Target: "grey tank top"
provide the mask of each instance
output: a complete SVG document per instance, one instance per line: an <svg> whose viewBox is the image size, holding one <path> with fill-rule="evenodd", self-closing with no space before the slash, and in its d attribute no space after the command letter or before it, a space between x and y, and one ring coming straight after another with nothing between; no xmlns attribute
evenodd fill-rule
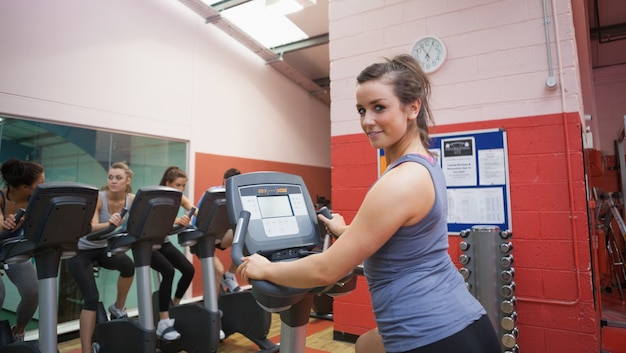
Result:
<svg viewBox="0 0 626 353"><path fill-rule="evenodd" d="M403 352L427 345L458 332L480 317L485 312L482 306L467 289L463 279L448 254L447 203L447 193L444 175L437 161L430 156L416 155L405 155L388 167L387 171L405 162L417 163L425 167L430 173L435 190L435 198L434 205L425 217L416 224L401 228L378 250L364 262L364 272L369 285L375 318L387 352ZM381 210L381 214L395 211L391 210Z"/></svg>
<svg viewBox="0 0 626 353"><path fill-rule="evenodd" d="M99 240L95 241L87 240L85 236L84 236L79 239L78 248L81 250L98 249L107 247L107 240ZM111 216L110 212L108 208L108 201L106 195L106 191L100 191L99 195L102 200L102 207L98 215L100 223L108 222ZM126 208L130 207L131 202L130 199L130 194L126 194L125 206Z"/></svg>

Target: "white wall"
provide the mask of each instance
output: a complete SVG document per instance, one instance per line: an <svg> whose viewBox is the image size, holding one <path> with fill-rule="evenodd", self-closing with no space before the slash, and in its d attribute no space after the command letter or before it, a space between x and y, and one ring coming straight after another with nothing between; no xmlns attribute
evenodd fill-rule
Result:
<svg viewBox="0 0 626 353"><path fill-rule="evenodd" d="M190 141L191 156L199 152L317 166L330 167L330 112L328 107L264 63L260 58L220 31L176 0L60 0L35 2L16 0L0 1L0 112L47 121ZM193 176L193 164L187 172Z"/></svg>
<svg viewBox="0 0 626 353"><path fill-rule="evenodd" d="M582 112L582 103L570 0L547 0L552 67L559 82L557 89L547 89L545 83L549 71L542 0L476 0L454 1L402 0L330 0L330 39L332 114L332 136L361 133L354 104L355 77L362 68L381 59L401 53L408 53L417 39L425 35L439 36L447 46L448 58L442 68L430 76L433 83L432 108L437 125L532 116L565 112ZM554 1L556 9L551 9Z"/></svg>

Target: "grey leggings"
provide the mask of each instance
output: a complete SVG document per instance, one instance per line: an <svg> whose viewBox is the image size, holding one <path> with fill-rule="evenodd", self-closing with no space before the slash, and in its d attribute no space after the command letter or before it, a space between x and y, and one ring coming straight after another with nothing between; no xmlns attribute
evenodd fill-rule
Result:
<svg viewBox="0 0 626 353"><path fill-rule="evenodd" d="M16 323L24 325L29 323L38 307L38 281L35 267L30 260L23 262L9 265L9 268L4 271L9 279L16 287L20 295L21 299L16 310ZM0 308L3 304L6 296L6 290L1 276L0 278Z"/></svg>

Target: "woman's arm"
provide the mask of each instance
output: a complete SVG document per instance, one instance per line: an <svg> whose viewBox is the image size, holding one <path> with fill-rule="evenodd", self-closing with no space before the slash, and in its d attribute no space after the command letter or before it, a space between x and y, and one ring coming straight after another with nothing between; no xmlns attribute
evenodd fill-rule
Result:
<svg viewBox="0 0 626 353"><path fill-rule="evenodd" d="M8 213L8 214L5 218L4 213L0 212L0 224L2 225L2 229L13 230L17 226L14 215L9 211L4 203L3 199L0 198L0 209L4 208L4 211Z"/></svg>
<svg viewBox="0 0 626 353"><path fill-rule="evenodd" d="M13 214L9 214L5 219L4 214L0 213L0 224L2 224L2 229L5 229L11 231L18 225L15 223L15 219Z"/></svg>
<svg viewBox="0 0 626 353"><path fill-rule="evenodd" d="M190 200L184 195L182 195L181 203L181 207L188 211L194 206ZM197 211L196 209L196 213L197 215Z"/></svg>
<svg viewBox="0 0 626 353"><path fill-rule="evenodd" d="M91 223L91 232L99 231L106 228L113 223L116 227L122 225L123 219L119 213L115 213L111 214L109 219L105 222L100 223L99 215L101 210L103 206L103 201L99 194L98 197L96 207ZM134 194L129 194L130 205L134 199Z"/></svg>
<svg viewBox="0 0 626 353"><path fill-rule="evenodd" d="M184 215L176 218L174 223L177 224L184 226L188 226L191 222L191 218L186 214ZM192 207L194 207L190 200L186 197L187 196L182 195L181 203L181 207L183 207L186 211L190 211ZM194 213L194 215L197 215L197 208Z"/></svg>
<svg viewBox="0 0 626 353"><path fill-rule="evenodd" d="M280 285L302 288L308 288L332 284L346 275L386 243L400 227L414 224L421 220L432 207L435 197L434 185L427 169L416 163L404 163L384 175L368 192L352 223L344 229L341 235L327 251L290 262L271 262L259 255L253 255L245 258L238 270L244 279L264 279Z"/></svg>

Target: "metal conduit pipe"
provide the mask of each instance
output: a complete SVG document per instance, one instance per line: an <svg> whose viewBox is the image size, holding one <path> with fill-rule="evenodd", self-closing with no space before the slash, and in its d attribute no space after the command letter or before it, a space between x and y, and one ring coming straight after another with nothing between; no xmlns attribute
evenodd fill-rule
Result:
<svg viewBox="0 0 626 353"><path fill-rule="evenodd" d="M549 75L545 82L547 88L554 88L558 85L558 81L553 73L552 63L552 59L550 41L549 25L550 21L548 20L546 0L543 0L543 9L544 23L546 42ZM558 30L555 25L555 32ZM554 3L552 9L554 12ZM554 16L556 22L556 13ZM558 49L558 41L556 45Z"/></svg>

